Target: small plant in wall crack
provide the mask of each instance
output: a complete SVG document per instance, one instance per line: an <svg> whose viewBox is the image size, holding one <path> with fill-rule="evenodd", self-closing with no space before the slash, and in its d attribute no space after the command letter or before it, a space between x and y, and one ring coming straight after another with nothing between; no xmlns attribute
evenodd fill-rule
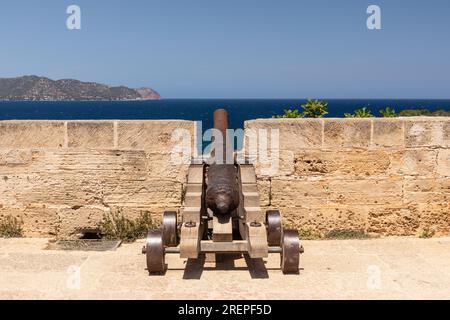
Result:
<svg viewBox="0 0 450 320"><path fill-rule="evenodd" d="M11 216L6 216L4 217L0 217L0 238L19 238L23 236L23 221L18 219L18 218Z"/></svg>
<svg viewBox="0 0 450 320"><path fill-rule="evenodd" d="M321 237L320 233L308 228L301 228L299 229L298 230L300 239L303 240L316 240L321 239Z"/></svg>
<svg viewBox="0 0 450 320"><path fill-rule="evenodd" d="M120 208L117 212L105 214L102 221L99 226L100 232L103 238L109 240L121 240L125 242L132 242L140 238L144 238L149 230L154 228L155 225L149 212L145 211L141 212L139 216L135 219L130 219L124 216L122 211Z"/></svg>
<svg viewBox="0 0 450 320"><path fill-rule="evenodd" d="M425 228L420 235L420 238L424 239L428 239L434 237L435 233L435 231L431 229L427 228Z"/></svg>
<svg viewBox="0 0 450 320"><path fill-rule="evenodd" d="M335 229L330 231L325 235L325 239L334 239L336 240L341 239L343 240L348 239L366 239L370 238L370 235L368 234L363 230L359 230L341 229Z"/></svg>

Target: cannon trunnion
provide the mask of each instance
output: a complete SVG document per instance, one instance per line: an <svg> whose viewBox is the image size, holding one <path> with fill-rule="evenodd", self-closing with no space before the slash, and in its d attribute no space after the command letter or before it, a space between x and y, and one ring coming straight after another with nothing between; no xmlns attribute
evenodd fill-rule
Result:
<svg viewBox="0 0 450 320"><path fill-rule="evenodd" d="M177 223L177 213L172 211L163 212L162 229L149 231L146 244L141 252L146 255L148 273L164 273L166 269L165 254L180 254L181 258L197 259L206 254L246 254L252 259L268 258L269 253L280 253L280 265L284 274L296 274L299 270L299 258L304 249L300 244L298 230L284 230L282 226L281 215L278 210L270 210L264 213L260 206L260 200L254 166L250 164L239 164L215 163L191 164L188 171L186 190L181 215L181 222ZM223 132L227 129L227 116L225 110L217 110L214 115L215 128ZM223 147L224 158L232 152Z"/></svg>

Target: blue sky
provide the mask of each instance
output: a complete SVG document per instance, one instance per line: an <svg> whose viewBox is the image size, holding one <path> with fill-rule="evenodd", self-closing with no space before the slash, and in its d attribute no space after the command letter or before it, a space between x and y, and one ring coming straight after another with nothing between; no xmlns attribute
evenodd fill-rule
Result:
<svg viewBox="0 0 450 320"><path fill-rule="evenodd" d="M157 90L166 98L301 98L308 97L331 98L450 98L450 0L392 0L388 1L336 0L132 0L125 1L111 0L2 0L0 6L0 77L10 77L28 74L35 74L57 79L70 78L134 87L149 86ZM71 31L66 28L66 7L71 4L80 5L82 13L82 30ZM380 5L382 12L382 30L371 31L366 28L367 8L371 4Z"/></svg>

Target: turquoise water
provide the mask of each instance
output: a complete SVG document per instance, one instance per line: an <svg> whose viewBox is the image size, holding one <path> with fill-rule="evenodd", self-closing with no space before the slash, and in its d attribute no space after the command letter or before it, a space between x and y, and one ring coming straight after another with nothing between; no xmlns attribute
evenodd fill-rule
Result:
<svg viewBox="0 0 450 320"><path fill-rule="evenodd" d="M212 127L212 113L217 108L226 108L229 112L230 128L242 128L244 120L259 118L269 118L277 114L281 114L285 108L299 107L306 100L300 99L284 99L270 100L248 99L244 100L238 99L167 99L158 101L95 102L0 102L0 120L19 119L48 119L52 120L65 119L180 119L203 121L203 129ZM344 113L353 111L358 108L366 106L370 108L374 114L378 114L378 110L387 106L392 107L399 111L403 109L415 109L426 108L433 111L439 109L450 110L450 100L365 100L361 99L335 100L326 100L329 104L329 117L342 117Z"/></svg>

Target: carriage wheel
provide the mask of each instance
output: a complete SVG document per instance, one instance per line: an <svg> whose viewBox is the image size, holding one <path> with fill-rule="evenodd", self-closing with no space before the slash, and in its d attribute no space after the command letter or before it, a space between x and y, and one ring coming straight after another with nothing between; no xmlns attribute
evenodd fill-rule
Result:
<svg viewBox="0 0 450 320"><path fill-rule="evenodd" d="M146 255L147 267L149 274L156 273L164 273L166 267L165 262L165 253L163 239L163 233L159 230L153 230L149 232L147 238L146 251Z"/></svg>
<svg viewBox="0 0 450 320"><path fill-rule="evenodd" d="M279 211L277 210L268 210L266 213L266 219L268 230L268 245L271 246L280 246L282 237L282 230L281 215Z"/></svg>
<svg viewBox="0 0 450 320"><path fill-rule="evenodd" d="M282 248L281 259L281 269L284 274L298 274L299 270L300 250L301 251L298 231L294 230L284 230L281 244Z"/></svg>
<svg viewBox="0 0 450 320"><path fill-rule="evenodd" d="M163 242L165 246L172 247L176 247L177 245L177 213L173 211L166 211L163 215L163 222L162 220L163 228Z"/></svg>

